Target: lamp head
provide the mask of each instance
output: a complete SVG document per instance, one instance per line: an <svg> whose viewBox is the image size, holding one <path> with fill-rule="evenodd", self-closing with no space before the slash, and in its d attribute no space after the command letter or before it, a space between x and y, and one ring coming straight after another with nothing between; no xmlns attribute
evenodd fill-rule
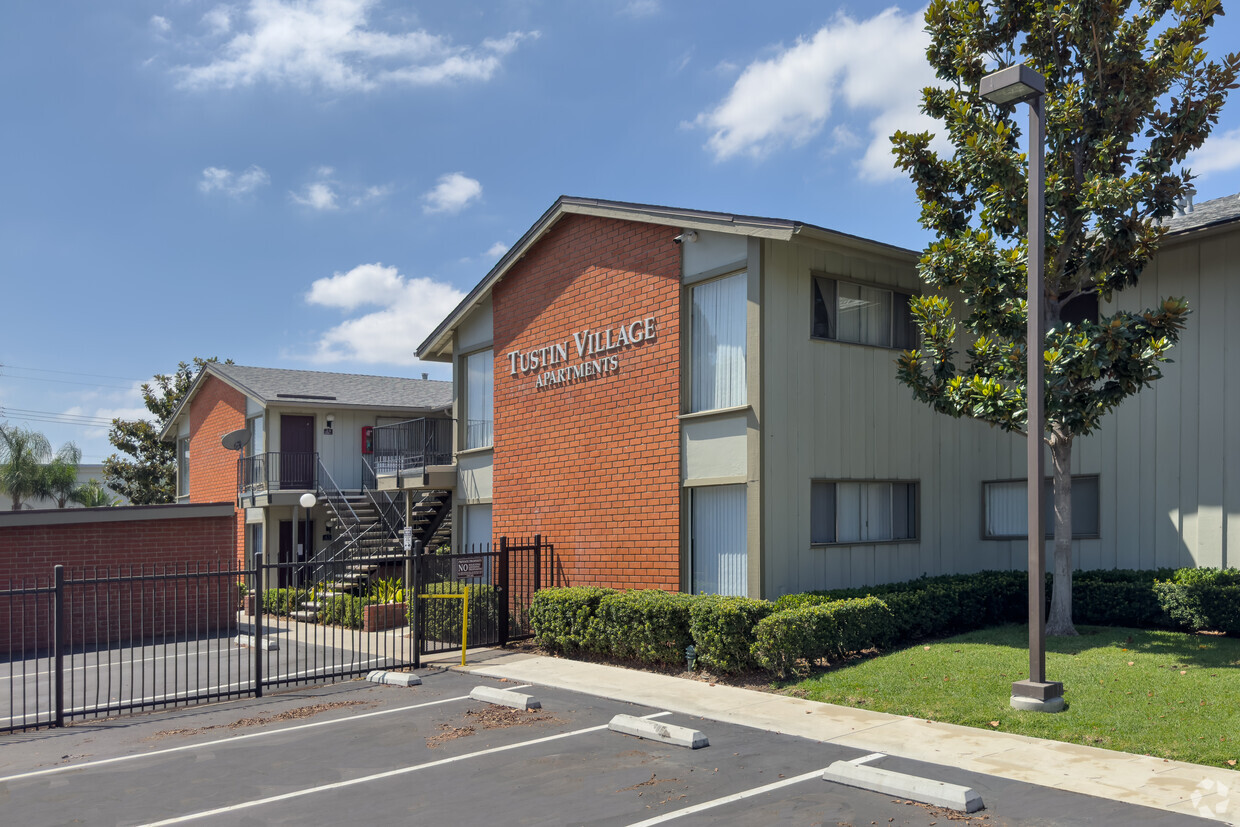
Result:
<svg viewBox="0 0 1240 827"><path fill-rule="evenodd" d="M1023 64L1017 64L984 76L980 82L979 93L984 99L996 104L1008 104L1026 101L1045 94L1045 80L1039 73Z"/></svg>
<svg viewBox="0 0 1240 827"><path fill-rule="evenodd" d="M317 504L317 499L314 494L308 492L303 494L302 494L299 501L302 507L308 509L312 508Z"/></svg>

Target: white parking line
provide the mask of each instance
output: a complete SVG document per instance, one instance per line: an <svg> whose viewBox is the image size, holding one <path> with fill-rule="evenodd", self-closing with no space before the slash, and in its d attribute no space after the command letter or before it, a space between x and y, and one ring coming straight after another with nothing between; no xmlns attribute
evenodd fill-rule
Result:
<svg viewBox="0 0 1240 827"><path fill-rule="evenodd" d="M368 713L350 715L344 718L315 722L252 733L147 752L33 771L4 777L0 777L0 784L18 780L146 758L214 746L230 744L234 742L268 736L279 735L296 731L353 722L362 719L403 712L469 699L468 694L424 703Z"/></svg>
<svg viewBox="0 0 1240 827"><path fill-rule="evenodd" d="M686 815L690 815L730 803L742 800L784 787L799 783L816 778L821 778L826 768L815 771L723 797L668 813L632 824L628 827L647 827L668 822Z"/></svg>
<svg viewBox="0 0 1240 827"><path fill-rule="evenodd" d="M490 748L462 755L388 771L345 781L322 785L278 795L176 817L143 825L140 827L160 827L238 811L318 793L372 782L497 753L585 734L607 730L607 723L581 729L499 747ZM650 718L668 716L671 712L659 712L644 717Z"/></svg>

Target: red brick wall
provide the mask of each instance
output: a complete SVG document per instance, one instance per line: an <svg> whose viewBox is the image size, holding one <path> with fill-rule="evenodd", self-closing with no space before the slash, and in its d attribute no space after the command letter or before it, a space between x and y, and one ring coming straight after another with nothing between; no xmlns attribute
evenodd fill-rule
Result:
<svg viewBox="0 0 1240 827"><path fill-rule="evenodd" d="M0 590L52 584L54 565L64 565L66 581L169 572L202 572L235 566L235 520L231 515L169 519L141 519L88 523L0 526ZM174 580L68 586L66 590L66 639L73 644L127 643L184 633L231 629L236 622L238 576L225 574L212 577L182 577ZM51 640L51 597L44 595L0 596L0 653L7 654L49 647ZM181 506L162 506L158 509L175 509Z"/></svg>
<svg viewBox="0 0 1240 827"><path fill-rule="evenodd" d="M493 528L495 536L524 537L539 533L556 546L558 585L590 585L677 590L679 586L679 422L680 255L675 228L584 216L565 216L493 289L495 442L493 475ZM546 371L583 363L572 337L576 331L614 329L650 317L657 317L656 339L609 352L618 359L615 371L536 389L539 370L512 375L509 352L567 343L568 361L546 367Z"/></svg>
<svg viewBox="0 0 1240 827"><path fill-rule="evenodd" d="M236 501L237 497L237 477L239 452L225 449L220 442L224 434L246 427L246 401L243 394L214 376L208 376L190 403L190 502L199 503ZM244 512L237 509L235 551L239 565L244 563Z"/></svg>

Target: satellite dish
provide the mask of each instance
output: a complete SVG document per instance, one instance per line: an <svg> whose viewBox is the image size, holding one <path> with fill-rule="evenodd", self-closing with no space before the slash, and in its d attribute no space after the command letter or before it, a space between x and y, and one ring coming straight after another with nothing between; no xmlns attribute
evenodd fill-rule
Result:
<svg viewBox="0 0 1240 827"><path fill-rule="evenodd" d="M225 449L235 451L241 450L248 442L251 434L247 428L237 430L227 433L221 438L221 444Z"/></svg>

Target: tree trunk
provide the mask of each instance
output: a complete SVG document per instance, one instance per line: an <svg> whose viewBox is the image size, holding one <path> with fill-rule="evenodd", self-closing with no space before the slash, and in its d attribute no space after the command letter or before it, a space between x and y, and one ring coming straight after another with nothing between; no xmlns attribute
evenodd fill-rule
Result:
<svg viewBox="0 0 1240 827"><path fill-rule="evenodd" d="M1072 575L1073 571L1072 546L1071 460L1073 435L1065 429L1054 425L1050 441L1053 469L1054 526L1054 574L1052 584L1052 599L1046 629L1047 636L1074 636L1078 634L1072 622Z"/></svg>

